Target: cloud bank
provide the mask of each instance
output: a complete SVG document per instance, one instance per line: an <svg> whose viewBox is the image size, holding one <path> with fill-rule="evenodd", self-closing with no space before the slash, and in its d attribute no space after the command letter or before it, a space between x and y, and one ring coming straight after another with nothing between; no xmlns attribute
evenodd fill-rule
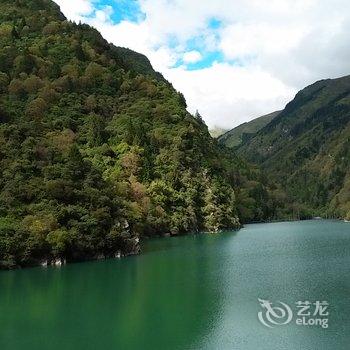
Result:
<svg viewBox="0 0 350 350"><path fill-rule="evenodd" d="M85 22L97 28L107 40L119 46L127 47L147 55L156 70L160 71L179 90L185 94L191 113L198 109L210 128L215 126L230 128L266 113L283 108L299 89L317 80L350 74L350 50L347 40L350 27L350 2L343 0L215 0L56 0L65 15L71 20Z"/></svg>

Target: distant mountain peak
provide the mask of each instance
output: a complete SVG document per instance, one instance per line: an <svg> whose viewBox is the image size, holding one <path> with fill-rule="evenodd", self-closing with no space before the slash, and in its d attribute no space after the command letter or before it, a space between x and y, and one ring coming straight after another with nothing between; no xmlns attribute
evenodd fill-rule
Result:
<svg viewBox="0 0 350 350"><path fill-rule="evenodd" d="M219 142L225 145L230 148L235 148L240 146L264 127L280 114L281 111L278 111L268 114L244 123L228 131L223 134L218 138Z"/></svg>

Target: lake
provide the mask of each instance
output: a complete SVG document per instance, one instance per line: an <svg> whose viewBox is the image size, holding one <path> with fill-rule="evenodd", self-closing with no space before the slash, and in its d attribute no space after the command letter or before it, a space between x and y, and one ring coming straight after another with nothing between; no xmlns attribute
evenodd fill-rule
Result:
<svg viewBox="0 0 350 350"><path fill-rule="evenodd" d="M142 255L123 259L72 264L59 268L34 268L0 273L0 350L69 350L107 349L134 350L212 349L223 350L300 350L348 350L350 345L350 223L318 220L314 221L292 222L248 225L240 231L149 240L145 242ZM297 324L299 301L312 303L303 313L318 312L313 318L327 319L328 328L312 325ZM258 299L271 303L275 316L262 307ZM266 326L259 320L259 312ZM328 305L318 303L325 301Z"/></svg>

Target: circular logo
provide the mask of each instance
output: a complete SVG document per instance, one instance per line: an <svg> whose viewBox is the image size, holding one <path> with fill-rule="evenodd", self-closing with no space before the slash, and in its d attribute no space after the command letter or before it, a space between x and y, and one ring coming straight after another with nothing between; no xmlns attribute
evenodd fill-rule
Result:
<svg viewBox="0 0 350 350"><path fill-rule="evenodd" d="M258 317L260 322L265 326L269 328L273 328L274 326L278 326L285 325L291 322L293 317L293 313L290 307L286 304L282 302L277 302L278 306L273 306L272 302L268 301L269 300L258 299L259 302L264 311L258 312Z"/></svg>

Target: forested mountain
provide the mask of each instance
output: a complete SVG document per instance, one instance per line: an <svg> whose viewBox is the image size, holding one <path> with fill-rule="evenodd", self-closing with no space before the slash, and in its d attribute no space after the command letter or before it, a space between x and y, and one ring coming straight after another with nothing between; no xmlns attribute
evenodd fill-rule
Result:
<svg viewBox="0 0 350 350"><path fill-rule="evenodd" d="M302 216L313 215L332 215L350 218L350 76L337 79L331 79L319 81L299 92L296 96L277 117L238 148L238 152L250 161L262 166L269 178L278 183L282 184L290 199L298 204L295 208Z"/></svg>
<svg viewBox="0 0 350 350"><path fill-rule="evenodd" d="M155 72L147 58L135 52L108 44L95 29L88 26L67 21L55 4L49 0L0 0L0 267L11 267L37 264L45 260L66 259L70 261L135 253L139 251L138 237L169 233L176 234L201 230L216 231L220 229L239 227L241 223L250 220L262 220L274 215L274 206L265 187L261 183L260 173L221 147L210 136L207 128L198 114L195 118L186 111L186 100L159 73Z"/></svg>
<svg viewBox="0 0 350 350"><path fill-rule="evenodd" d="M222 134L218 137L218 141L226 146L230 148L235 148L241 145L254 136L260 130L273 120L281 111L277 111L272 113L271 113L252 120L248 122L242 124Z"/></svg>

